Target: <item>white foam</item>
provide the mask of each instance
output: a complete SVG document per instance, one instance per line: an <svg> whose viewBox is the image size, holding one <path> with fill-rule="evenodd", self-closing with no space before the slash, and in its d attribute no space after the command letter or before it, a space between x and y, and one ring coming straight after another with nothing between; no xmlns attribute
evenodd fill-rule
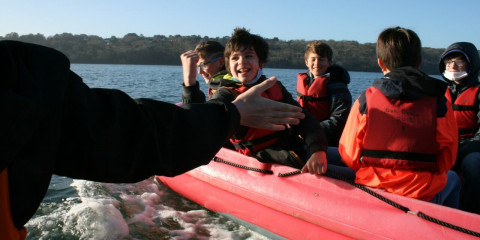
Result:
<svg viewBox="0 0 480 240"><path fill-rule="evenodd" d="M68 197L57 203L42 203L41 208L42 213L27 223L30 239L62 239L68 237L79 239L173 239L238 239L263 240L267 238L245 227L232 222L223 216L211 212L173 193L165 186L156 184L152 178L135 184L108 184L74 179L71 185L79 196Z"/></svg>

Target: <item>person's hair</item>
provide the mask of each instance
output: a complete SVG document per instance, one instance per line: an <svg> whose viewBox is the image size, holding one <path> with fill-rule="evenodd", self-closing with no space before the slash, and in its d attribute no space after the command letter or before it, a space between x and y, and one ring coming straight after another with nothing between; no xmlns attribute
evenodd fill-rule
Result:
<svg viewBox="0 0 480 240"><path fill-rule="evenodd" d="M389 70L392 70L401 67L409 66L417 68L421 65L421 41L415 32L406 28L396 27L386 29L378 36L376 50L377 56Z"/></svg>
<svg viewBox="0 0 480 240"><path fill-rule="evenodd" d="M232 53L236 51L242 51L251 47L253 48L257 55L260 63L266 63L268 58L268 54L269 48L268 44L262 37L258 35L252 34L244 28L235 28L233 33L231 37L226 44L225 52L224 57L225 55L226 67L229 71L229 58Z"/></svg>
<svg viewBox="0 0 480 240"><path fill-rule="evenodd" d="M459 52L454 52L450 53L444 57L443 58L442 60L454 58L461 58L465 60L467 60L467 58L463 53Z"/></svg>
<svg viewBox="0 0 480 240"><path fill-rule="evenodd" d="M332 62L333 52L333 51L329 45L320 41L313 41L308 43L305 52L305 60L307 59L309 54L312 53L318 54L319 56L323 57L327 57L328 61Z"/></svg>
<svg viewBox="0 0 480 240"><path fill-rule="evenodd" d="M201 58L205 59L218 57L223 55L225 49L223 45L221 43L214 41L205 41L207 42L202 42L196 45L195 50L199 56Z"/></svg>

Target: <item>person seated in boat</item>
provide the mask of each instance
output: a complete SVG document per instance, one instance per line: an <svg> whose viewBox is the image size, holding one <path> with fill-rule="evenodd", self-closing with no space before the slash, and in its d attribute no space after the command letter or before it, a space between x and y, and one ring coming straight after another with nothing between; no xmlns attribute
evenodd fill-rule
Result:
<svg viewBox="0 0 480 240"><path fill-rule="evenodd" d="M304 109L312 114L320 123L325 132L329 145L333 147L338 147L339 140L352 105L352 97L348 87L350 80L349 72L337 64L332 64L333 51L329 45L320 41L312 41L307 44L304 58L308 71L304 73L297 73L297 100Z"/></svg>
<svg viewBox="0 0 480 240"><path fill-rule="evenodd" d="M441 80L432 78L418 70L421 63L421 41L414 31L399 27L391 27L381 32L377 40L377 62L385 77L374 80L373 85L365 90L354 103L339 143L339 150L342 160L351 168L356 171L355 182L362 185L383 189L388 192L457 208L459 203L460 180L457 174L450 170L454 164L457 151L457 129L452 108L445 97L446 83Z"/></svg>
<svg viewBox="0 0 480 240"><path fill-rule="evenodd" d="M290 126L284 131L273 131L243 126L238 127L230 140L236 149L236 150L248 156L253 156L262 162L274 162L298 168L304 167L306 161L310 162L308 171L323 174L327 169L326 149L328 144L322 128L316 119L306 111L304 119L296 126ZM226 66L235 84L231 86L221 86L210 99L231 102L240 94L253 86L261 83L267 79L262 70L267 61L269 49L267 42L259 35L252 34L244 28L236 28L226 46L225 52ZM281 83L278 82L264 93L264 97L278 101L298 106L298 103ZM305 144L311 154L307 154Z"/></svg>
<svg viewBox="0 0 480 240"><path fill-rule="evenodd" d="M458 128L458 135L459 139L457 159L453 169L459 173L463 180L463 188L461 192L460 203L460 209L471 212L480 214L480 107L480 85L479 81L480 59L477 48L471 42L457 42L450 45L442 54L439 63L439 67L440 73L449 85L445 93L448 101L452 103L455 118Z"/></svg>
<svg viewBox="0 0 480 240"><path fill-rule="evenodd" d="M115 183L134 183L155 175L172 176L185 172L209 162L239 125L278 130L285 129L284 124L297 124L304 115L301 108L263 98L261 93L275 84L275 80L268 80L248 90L232 102L210 101L204 104L188 104L183 107L151 99L133 99L123 92L115 89L90 89L77 74L70 70L70 62L65 55L51 48L17 41L0 41L0 70L1 76L0 107L2 114L0 125L2 135L0 163L0 239L26 239L25 224L35 213L46 193L53 174L72 178Z"/></svg>
<svg viewBox="0 0 480 240"><path fill-rule="evenodd" d="M200 84L196 81L197 73L197 68L199 74L204 78L205 83L209 85L208 92L209 98L218 87L222 81L225 81L224 77L227 73L225 66L225 59L222 57L225 49L223 45L216 41L207 41L198 44L194 49L181 54L181 58L183 73L183 86L182 103L202 103L206 101L205 94L200 89Z"/></svg>

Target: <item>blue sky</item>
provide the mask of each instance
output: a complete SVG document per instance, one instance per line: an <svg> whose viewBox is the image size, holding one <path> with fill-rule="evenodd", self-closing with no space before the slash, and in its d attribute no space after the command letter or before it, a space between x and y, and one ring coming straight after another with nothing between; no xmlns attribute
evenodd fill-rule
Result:
<svg viewBox="0 0 480 240"><path fill-rule="evenodd" d="M214 37L230 36L235 27L245 27L253 33L269 38L277 37L282 40L302 39L307 40L349 40L374 43L379 33L387 27L398 26L413 29L420 37L424 47L443 48L456 41L470 41L480 48L480 1L454 0L415 0L390 1L386 0L297 0L293 1L281 0L245 0L241 1L215 0L190 1L186 0L46 0L42 1L24 0L0 0L0 36L15 32L21 35L40 33L48 37L61 33L96 35L103 37L121 37L129 33L142 34L147 37L158 35L196 35Z"/></svg>

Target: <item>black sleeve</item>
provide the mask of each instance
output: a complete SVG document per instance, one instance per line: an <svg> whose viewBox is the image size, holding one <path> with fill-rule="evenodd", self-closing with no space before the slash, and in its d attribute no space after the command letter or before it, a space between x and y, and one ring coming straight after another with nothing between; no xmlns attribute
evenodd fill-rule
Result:
<svg viewBox="0 0 480 240"><path fill-rule="evenodd" d="M327 119L320 122L320 123L324 130L328 140L330 146L338 146L338 143L347 119L352 105L352 97L350 92L346 83L342 82L334 82L328 82L327 88L328 94L330 98L330 117Z"/></svg>
<svg viewBox="0 0 480 240"><path fill-rule="evenodd" d="M206 97L204 93L200 90L200 85L198 81L197 81L195 85L190 86L186 86L182 83L183 88L182 101L183 104L194 103L203 103L206 101Z"/></svg>
<svg viewBox="0 0 480 240"><path fill-rule="evenodd" d="M117 182L134 182L156 175L174 176L208 163L225 142L233 133L234 128L239 125L239 113L231 103L224 103L217 101L201 104L186 104L181 107L171 104L148 99L132 99L122 92L108 89L86 89L79 91L76 99L70 99L71 109L65 117L59 148L60 161L55 165L55 173L75 178L81 178L98 181Z"/></svg>
<svg viewBox="0 0 480 240"><path fill-rule="evenodd" d="M240 116L235 106L230 103L215 102L187 105L183 108L172 104L146 99L134 100L121 91L109 89L92 89L83 83L82 79L70 70L69 60L58 51L42 46L13 41L0 41L0 134L0 171L8 167L8 177L10 204L12 219L16 228L21 229L28 220L33 216L47 191L52 174L95 181L123 183L140 181L154 175L173 176L209 162L239 124Z"/></svg>
<svg viewBox="0 0 480 240"><path fill-rule="evenodd" d="M119 90L105 89L92 89L83 83L82 79L70 70L69 61L64 55L52 49L36 45L10 41L1 41L0 48L2 81L0 85L0 130L3 134L0 148L9 149L0 152L0 165L2 169L8 166L9 172L21 178L33 174L55 174L90 180L109 182L136 182L154 175L162 175L173 176L209 162L239 124L239 114L234 105L228 102L213 101L206 104L193 104L182 107L149 99L133 99Z"/></svg>

